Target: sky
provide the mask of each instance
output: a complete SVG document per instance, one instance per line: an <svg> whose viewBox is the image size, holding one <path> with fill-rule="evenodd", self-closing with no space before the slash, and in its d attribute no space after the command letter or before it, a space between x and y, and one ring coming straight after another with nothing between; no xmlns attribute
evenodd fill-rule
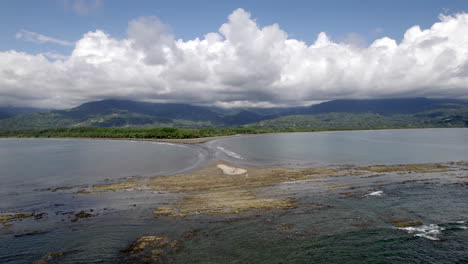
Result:
<svg viewBox="0 0 468 264"><path fill-rule="evenodd" d="M258 107L306 105L321 101L348 98L394 98L403 97L468 98L468 1L423 0L403 1L350 0L344 1L261 1L184 1L48 0L40 1L6 0L0 2L0 105L27 106L46 108L69 108L85 102L113 98L160 102L176 102L227 107Z"/></svg>

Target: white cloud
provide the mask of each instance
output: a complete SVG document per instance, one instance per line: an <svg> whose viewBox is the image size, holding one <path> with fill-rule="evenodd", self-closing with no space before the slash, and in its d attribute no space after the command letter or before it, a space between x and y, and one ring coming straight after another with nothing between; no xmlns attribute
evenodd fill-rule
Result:
<svg viewBox="0 0 468 264"><path fill-rule="evenodd" d="M86 101L110 98L120 98L164 102L181 102L227 106L242 106L299 105L316 101L345 98L407 97L416 96L439 97L468 97L468 14L440 15L440 21L424 31L418 25L408 29L400 43L388 37L383 37L364 47L358 47L354 44L333 42L324 32L319 34L316 41L310 45L290 37L276 24L260 28L245 10L237 9L229 16L227 22L220 27L219 32L208 33L204 37L186 41L176 40L167 27L155 18L139 18L129 23L127 39L116 39L99 30L87 33L77 42L70 56L61 60L51 61L41 54L35 55L12 51L0 52L0 104L30 105L44 107L69 107Z"/></svg>
<svg viewBox="0 0 468 264"><path fill-rule="evenodd" d="M20 39L26 41L43 44L41 43L51 43L60 45L65 46L72 46L75 44L73 43L68 41L62 40L47 36L34 32L29 31L22 29L15 34L16 39Z"/></svg>
<svg viewBox="0 0 468 264"><path fill-rule="evenodd" d="M52 52L43 52L45 53L40 53L40 55L42 55L50 59L51 60L65 60L69 57L61 54L60 54Z"/></svg>
<svg viewBox="0 0 468 264"><path fill-rule="evenodd" d="M360 48L363 48L368 46L368 42L367 41L363 36L359 34L354 32L349 32L351 33L346 34L345 38L343 42L350 45Z"/></svg>

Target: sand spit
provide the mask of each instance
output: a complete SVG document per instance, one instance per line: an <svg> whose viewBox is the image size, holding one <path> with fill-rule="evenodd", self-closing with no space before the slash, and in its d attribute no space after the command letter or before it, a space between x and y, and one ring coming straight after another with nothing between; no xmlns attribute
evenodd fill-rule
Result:
<svg viewBox="0 0 468 264"><path fill-rule="evenodd" d="M390 175L399 179L407 180L408 175L439 174L443 172L455 171L461 168L456 164L418 164L396 165L383 165L363 167L323 168L294 169L278 168L256 168L241 166L222 161L214 161L207 167L191 173L168 176L161 176L145 179L136 179L112 184L96 185L79 190L78 193L90 193L126 190L139 191L168 191L174 193L176 198L172 204L159 207L154 211L154 215L177 217L184 217L202 214L206 215L227 214L234 214L251 211L282 209L289 209L297 207L296 199L289 194L280 191L280 188L265 191L264 187L271 187L281 184L293 184L305 181L313 181L329 189L349 189L354 191L348 193L347 197L362 197L366 194L354 189L358 187L347 184L338 185L328 180L336 178L349 177L367 178L379 173L379 178Z"/></svg>

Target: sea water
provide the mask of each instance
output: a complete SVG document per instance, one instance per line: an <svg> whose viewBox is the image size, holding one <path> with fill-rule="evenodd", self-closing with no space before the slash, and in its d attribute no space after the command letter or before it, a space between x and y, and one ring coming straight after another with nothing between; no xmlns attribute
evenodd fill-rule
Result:
<svg viewBox="0 0 468 264"><path fill-rule="evenodd" d="M244 137L238 137L218 140L206 143L217 148L219 157L240 163L261 166L304 167L311 167L346 164L357 165L391 164L428 163L463 160L468 158L468 129L413 129L391 130L347 131L302 133L259 135Z"/></svg>
<svg viewBox="0 0 468 264"><path fill-rule="evenodd" d="M84 194L75 193L77 187L160 175L182 173L204 165L213 159L222 159L232 162L259 166L306 167L313 164L317 166L446 162L467 160L468 129L425 129L421 130L397 130L306 133L256 136L222 139L195 146L149 142L83 140L0 139L0 213L46 213L42 219L26 219L0 228L0 263L29 263L42 258L49 252L64 252L63 257L47 263L139 263L120 251L142 235L166 235L183 241L183 249L160 259L161 263L459 263L468 263L468 195L466 186L444 182L442 172L429 184L414 182L403 183L398 174L386 178L336 177L321 182L314 181L264 188L264 192L280 190L296 197L299 207L291 210L269 211L251 215L199 216L186 219L154 216L152 210L177 200L177 194L160 191L126 191ZM347 198L339 189L325 189L320 186L332 183L338 185L354 184L361 195ZM423 226L397 228L389 221L399 218L423 221ZM90 211L94 216L73 222L69 212ZM193 229L200 230L200 235L188 239L182 234ZM59 191L52 190L58 187L70 187L75 189ZM468 177L466 171L455 172L461 177Z"/></svg>

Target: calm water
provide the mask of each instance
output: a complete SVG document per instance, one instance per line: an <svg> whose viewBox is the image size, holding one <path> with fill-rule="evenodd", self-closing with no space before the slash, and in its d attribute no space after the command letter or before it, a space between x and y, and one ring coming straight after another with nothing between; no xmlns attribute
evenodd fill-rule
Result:
<svg viewBox="0 0 468 264"><path fill-rule="evenodd" d="M376 164L440 162L468 160L468 129L428 129L424 130L403 130L335 132L253 136L212 141L198 146L188 146L147 142L87 140L32 140L0 139L0 213L38 212L47 214L43 219L28 219L5 226L0 225L0 263L31 263L49 252L65 252L64 256L58 260L44 263L140 263L133 259L128 259L120 250L142 235L166 235L184 242L181 252L162 258L162 263L441 263L468 263L468 193L465 185L452 184L442 174L425 176L435 184L403 183L400 175L365 179L359 176L347 177L334 177L324 182L310 182L266 188L265 192L281 190L295 196L300 206L295 210L266 212L256 217L222 216L202 216L185 219L155 217L151 211L175 199L171 193L129 191L87 194L76 194L74 190L52 192L43 189L64 186L70 187L120 181L129 177L142 177L183 172L204 165L213 158L259 166L303 167L348 164ZM346 197L337 189L326 188L327 184L355 186L353 190L364 194L382 190L383 196L370 196ZM396 229L389 220L398 218L424 221L424 228L417 230ZM73 222L66 212L91 211L96 216ZM190 239L184 238L183 233L193 229L200 229L203 234ZM466 171L458 171L459 177L468 177ZM35 235L24 235L32 232L40 233Z"/></svg>
<svg viewBox="0 0 468 264"><path fill-rule="evenodd" d="M265 135L224 139L207 143L216 150L222 158L242 163L265 166L293 166L308 167L345 164L361 165L382 164L428 163L464 160L468 159L468 129L416 129L412 130L351 131Z"/></svg>
<svg viewBox="0 0 468 264"><path fill-rule="evenodd" d="M111 180L117 180L129 177L137 177L167 174L173 174L189 170L202 164L205 159L201 151L187 146L163 143L151 142L116 141L106 140L30 139L0 139L0 210L31 206L36 209L42 201L40 196L49 195L38 190L55 187L99 184Z"/></svg>
<svg viewBox="0 0 468 264"><path fill-rule="evenodd" d="M0 178L2 185L18 181L30 183L35 186L45 183L53 182L58 185L73 184L86 184L98 182L107 179L116 179L131 176L148 176L175 173L193 167L202 159L196 150L187 146L155 142L118 141L102 140L21 139L0 139Z"/></svg>

